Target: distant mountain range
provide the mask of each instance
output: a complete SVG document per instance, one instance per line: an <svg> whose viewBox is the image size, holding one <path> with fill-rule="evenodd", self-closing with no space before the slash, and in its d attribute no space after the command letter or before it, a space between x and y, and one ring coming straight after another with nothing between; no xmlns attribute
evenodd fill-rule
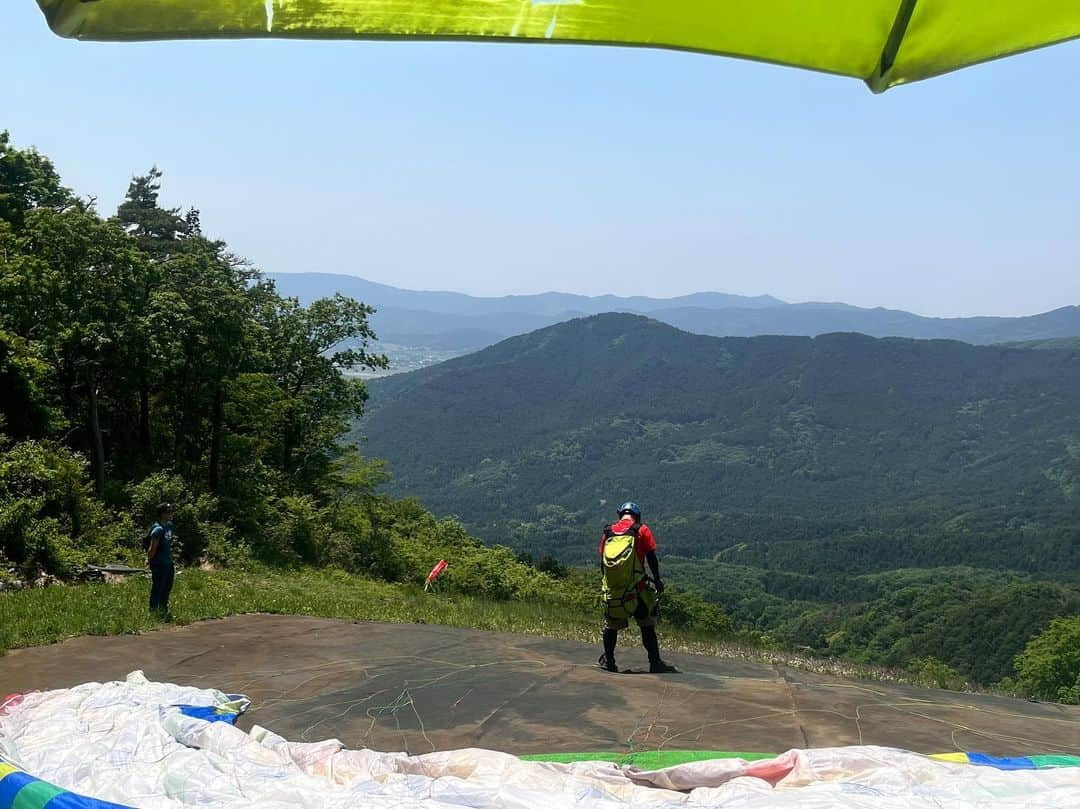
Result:
<svg viewBox="0 0 1080 809"><path fill-rule="evenodd" d="M718 338L691 334L640 315L604 314L551 326L438 365L372 382L369 413L358 428L367 437L364 452L389 459L396 494L416 496L438 513L459 515L478 536L536 554L551 552L570 562L593 558L592 536L622 498L644 499L648 518L662 526L666 549L682 556L825 576L954 564L1075 576L1080 564L1080 351L1065 349L1025 350L941 340L877 339L855 334L796 337Z"/></svg>
<svg viewBox="0 0 1080 809"><path fill-rule="evenodd" d="M453 292L405 290L347 275L313 273L269 274L283 294L297 297L304 303L339 292L377 307L373 323L382 343L460 352L479 349L514 335L522 334L577 317L608 312L637 312L693 333L715 336L789 335L812 336L836 332L857 332L875 337L946 338L977 344L1048 340L1080 336L1080 306L1069 306L1029 317L929 318L898 310L856 307L840 303L787 303L769 295L752 297L707 292L666 299L606 295L593 297L561 293L491 297L475 297Z"/></svg>

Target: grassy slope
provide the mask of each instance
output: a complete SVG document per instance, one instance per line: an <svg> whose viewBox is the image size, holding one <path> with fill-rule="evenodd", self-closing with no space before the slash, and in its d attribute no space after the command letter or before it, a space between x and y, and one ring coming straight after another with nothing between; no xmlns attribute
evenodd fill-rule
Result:
<svg viewBox="0 0 1080 809"><path fill-rule="evenodd" d="M550 635L566 639L592 640L596 621L557 605L519 602L498 602L426 593L418 587L386 583L330 570L263 571L247 572L228 570L211 573L187 568L178 578L170 604L174 623L181 624L251 612L304 615L332 618L392 622L422 622L499 631ZM120 584L96 584L39 589L0 594L0 650L46 644L77 635L106 635L149 631L161 625L147 611L148 579L133 579Z"/></svg>
<svg viewBox="0 0 1080 809"><path fill-rule="evenodd" d="M911 567L964 565L1071 577L1080 569L1071 527L1080 517L1080 416L1080 355L1064 351L1023 351L945 341L877 340L851 333L819 337L709 338L630 316L607 315L570 322L499 343L479 353L373 384L371 405L358 430L366 434L365 452L388 460L395 495L418 495L435 514L458 514L472 535L538 556L551 553L564 563L592 564L592 543L581 541L610 517L611 500L639 492L666 553L707 559L719 553L733 564L836 577Z"/></svg>
<svg viewBox="0 0 1080 809"><path fill-rule="evenodd" d="M194 569L181 571L171 602L174 623L180 624L253 612L404 623L421 622L458 627L536 635L599 644L599 620L595 614L570 605L536 601L495 601L456 595L426 593L419 587L371 580L337 571L315 569L205 572ZM148 580L136 579L122 583L53 587L0 594L0 653L16 648L49 644L77 635L108 635L151 631L161 625L147 613ZM663 627L664 648L683 653L713 655L777 664L834 676L901 682L932 687L940 685L916 674L760 648Z"/></svg>

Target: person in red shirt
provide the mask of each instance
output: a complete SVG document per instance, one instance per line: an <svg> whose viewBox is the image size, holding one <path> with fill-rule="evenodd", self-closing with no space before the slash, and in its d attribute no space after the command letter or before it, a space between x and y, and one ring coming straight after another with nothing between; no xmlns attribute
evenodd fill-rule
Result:
<svg viewBox="0 0 1080 809"><path fill-rule="evenodd" d="M633 616L641 632L642 642L648 654L651 673L677 673L677 669L661 660L656 628L658 616L658 598L665 588L660 575L656 541L650 528L641 521L641 509L634 501L628 501L618 508L619 520L606 528L602 536L599 549L603 569L603 552L608 537L612 535L622 535L636 527L638 536L634 546L640 563L640 569L651 571L651 584L647 574L637 585L639 595ZM605 611L605 621L602 635L604 652L599 661L600 667L612 672L618 672L614 654L619 631L629 626L628 618L614 618Z"/></svg>

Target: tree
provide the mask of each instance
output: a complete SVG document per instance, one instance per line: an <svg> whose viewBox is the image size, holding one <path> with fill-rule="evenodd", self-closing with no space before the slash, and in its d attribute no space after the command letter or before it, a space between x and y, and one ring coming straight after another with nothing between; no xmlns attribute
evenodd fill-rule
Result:
<svg viewBox="0 0 1080 809"><path fill-rule="evenodd" d="M144 175L135 177L131 180L125 199L119 206L116 217L126 232L135 239L140 249L155 262L167 261L180 247L187 238L201 233L198 210L192 209L182 215L179 208L163 208L158 204L163 174L155 165Z"/></svg>
<svg viewBox="0 0 1080 809"><path fill-rule="evenodd" d="M1029 642L1022 653L1017 656L1015 665L1018 675L1016 682L1018 689L1039 698L1071 704L1080 704L1080 615L1055 619L1048 628Z"/></svg>
<svg viewBox="0 0 1080 809"><path fill-rule="evenodd" d="M59 176L50 160L33 149L17 150L10 146L10 137L8 131L0 131L0 219L10 223L15 232L21 231L27 212L43 206L60 211L76 202L71 191L61 185Z"/></svg>
<svg viewBox="0 0 1080 809"><path fill-rule="evenodd" d="M47 394L50 374L48 365L34 353L34 347L26 341L16 336L0 330L0 434L5 433L17 439L44 437L61 423L59 412L48 403Z"/></svg>
<svg viewBox="0 0 1080 809"><path fill-rule="evenodd" d="M170 416L173 464L180 464L193 473L205 463L207 485L213 493L219 488L221 473L221 446L225 401L229 382L243 371L252 369L252 307L248 289L258 273L228 253L223 243L191 235L182 248L162 268L162 288L154 297L152 307L161 314L157 337L164 349L159 353L170 357L160 384L159 401Z"/></svg>
<svg viewBox="0 0 1080 809"><path fill-rule="evenodd" d="M61 402L72 424L86 424L93 461L95 486L98 495L104 492L106 453L102 416L111 403L121 410L127 397L133 349L142 343L143 336L133 308L133 292L139 288L146 265L128 237L114 225L103 222L89 205L74 203L60 210L42 206L24 212L21 233L5 240L10 248L0 259L0 270L5 294L0 303L0 320L18 336L35 342L54 369L61 389Z"/></svg>
<svg viewBox="0 0 1080 809"><path fill-rule="evenodd" d="M180 208L163 208L159 201L163 173L155 166L147 174L132 179L124 202L118 207L117 220L149 260L151 270L137 305L149 323L149 336L137 358L139 398L139 436L146 458L152 453L151 398L156 396L164 442L169 448L168 463L182 466L190 473L204 474L210 491L217 492L221 481L224 414L230 380L253 367L250 335L252 302L248 293L259 274L248 263L228 252L225 243L203 237L199 213L194 207L182 214Z"/></svg>
<svg viewBox="0 0 1080 809"><path fill-rule="evenodd" d="M282 393L279 433L281 470L288 475L297 474L310 480L322 474L334 454L334 442L348 430L350 420L360 416L368 393L360 379L347 377L344 372L360 368L375 369L388 367L385 356L372 354L367 347L375 337L367 318L375 311L370 307L340 295L316 301L305 309L294 299L282 299L263 290L259 314L263 326L262 343L268 372L273 376Z"/></svg>
<svg viewBox="0 0 1080 809"><path fill-rule="evenodd" d="M161 208L159 202L162 173L155 165L147 174L132 179L124 200L118 208L116 220L126 232L134 238L140 250L149 258L150 266L138 302L140 315L149 318L157 314L156 321L167 329L168 313L155 305L155 295L162 287L165 264L184 248L186 239L201 235L198 211L192 208L183 216L178 208ZM143 459L148 461L152 453L152 441L150 417L151 380L159 377L162 372L161 361L168 352L162 352L162 344L169 336L159 328L154 333L155 341L144 343L144 349L137 358L139 403L138 436Z"/></svg>
<svg viewBox="0 0 1080 809"><path fill-rule="evenodd" d="M149 260L147 283L139 306L148 334L133 362L140 375L140 433L148 446L151 421L156 444L169 450L158 458L186 477L200 477L226 510L252 529L267 518L266 492L303 495L317 490L340 451L336 443L363 406L367 394L360 380L347 378L343 372L353 367L384 368L387 360L366 350L373 335L367 320L371 308L340 296L303 307L295 300L283 300L252 265L229 252L224 242L204 238L197 209L163 208L159 202L162 174L155 166L148 174L133 179L116 218Z"/></svg>
<svg viewBox="0 0 1080 809"><path fill-rule="evenodd" d="M68 575L102 549L115 553L123 526L111 521L103 506L91 496L84 456L52 441L25 441L9 445L0 435L0 556L11 561L32 576L38 570Z"/></svg>

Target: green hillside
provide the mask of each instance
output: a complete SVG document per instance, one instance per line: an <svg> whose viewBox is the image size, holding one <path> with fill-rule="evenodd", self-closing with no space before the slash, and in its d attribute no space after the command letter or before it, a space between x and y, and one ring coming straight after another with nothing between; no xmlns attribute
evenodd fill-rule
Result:
<svg viewBox="0 0 1080 809"><path fill-rule="evenodd" d="M799 337L714 338L692 335L635 315L601 315L544 329L435 367L376 382L369 414L362 423L369 453L389 459L397 493L418 495L436 512L457 514L480 536L536 553L551 552L570 562L592 558L591 536L610 515L613 501L629 496L641 499L670 553L804 573L865 573L896 568L962 564L1073 576L1080 568L1080 357L1074 353L978 347L956 342L876 339L854 334Z"/></svg>
<svg viewBox="0 0 1080 809"><path fill-rule="evenodd" d="M737 625L764 632L785 646L809 650L816 656L836 656L878 666L918 668L918 661L946 661L962 679L990 684L1012 675L1012 661L1032 637L1044 630L1055 617L1080 613L1079 586L1026 577L1007 572L958 567L904 569L853 577L817 576L672 557L665 560L668 579L705 592L725 609Z"/></svg>
<svg viewBox="0 0 1080 809"><path fill-rule="evenodd" d="M626 496L641 500L661 545L666 579L718 603L738 627L769 643L881 666L914 668L940 684L1011 682L1016 657L1058 617L1080 614L1080 354L1068 350L980 347L957 342L875 339L853 333L800 337L713 338L690 334L636 315L601 315L544 329L445 364L373 382L370 409L358 430L366 436L365 452L389 459L396 494L415 495L437 513L457 515L475 535L538 557L545 554L591 567L599 528Z"/></svg>

